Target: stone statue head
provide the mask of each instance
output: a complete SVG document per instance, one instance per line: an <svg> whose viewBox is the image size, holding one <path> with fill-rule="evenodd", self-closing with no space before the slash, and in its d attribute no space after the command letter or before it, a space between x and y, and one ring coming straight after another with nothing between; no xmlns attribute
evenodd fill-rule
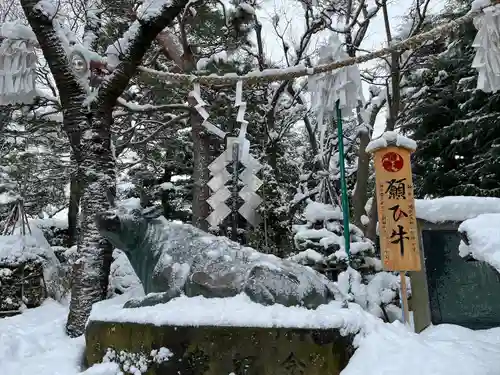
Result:
<svg viewBox="0 0 500 375"><path fill-rule="evenodd" d="M113 197L107 196L110 203L111 209L97 214L95 219L97 227L102 236L109 240L113 246L124 251L129 255L140 249L146 237L149 223L161 215L161 209L155 207L143 209L140 205L138 198L131 198L120 202L120 204L115 204Z"/></svg>

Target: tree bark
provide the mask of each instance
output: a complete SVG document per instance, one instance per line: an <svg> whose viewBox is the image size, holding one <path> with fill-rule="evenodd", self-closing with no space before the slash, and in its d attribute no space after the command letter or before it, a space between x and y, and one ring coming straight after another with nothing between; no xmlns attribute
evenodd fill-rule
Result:
<svg viewBox="0 0 500 375"><path fill-rule="evenodd" d="M358 154L358 163L356 173L356 186L353 195L353 218L354 224L360 228L364 227L361 218L365 213L365 207L368 197L368 183L369 171L370 155L365 152L366 147L370 141L370 135L367 130L360 133L360 140Z"/></svg>
<svg viewBox="0 0 500 375"><path fill-rule="evenodd" d="M76 244L78 239L77 237L78 229L78 216L79 212L81 195L82 191L82 179L80 170L78 167L78 163L74 162L75 169L72 173L71 177L70 186L70 192L68 214L68 241L67 246L70 247Z"/></svg>
<svg viewBox="0 0 500 375"><path fill-rule="evenodd" d="M369 215L368 215L370 220L366 229L366 234L365 232L366 237L367 237L373 241L375 241L377 236L376 230L378 222L378 215L376 195L375 193L373 196L372 204L370 210Z"/></svg>
<svg viewBox="0 0 500 375"><path fill-rule="evenodd" d="M203 230L208 230L208 223L205 219L210 215L210 210L207 201L210 195L210 190L207 184L210 177L208 168L208 163L210 159L209 136L204 130L202 123L202 119L198 113L192 113L190 118L192 139L193 143L193 189L192 212L192 224L197 227ZM193 102L193 98L189 98L189 102ZM194 106L195 103L189 103Z"/></svg>
<svg viewBox="0 0 500 375"><path fill-rule="evenodd" d="M24 12L36 36L53 75L60 95L63 115L63 125L71 144L74 159L81 173L81 203L82 217L78 248L79 258L75 266L70 309L66 328L69 335L74 337L82 334L93 303L106 298L112 251L111 245L100 236L94 221L95 214L109 208L106 192L115 193L116 175L115 170L116 162L113 154L111 141L112 111L118 98L126 88L145 54L158 34L175 19L184 8L189 0L179 0L164 6L158 14L147 21L140 21L139 30L129 42L129 46L119 66L105 79L89 113L85 109L84 102L88 94L70 69L68 58L52 22L52 18L36 9L37 0L21 0Z"/></svg>
<svg viewBox="0 0 500 375"><path fill-rule="evenodd" d="M79 265L75 268L69 315L66 329L70 336L75 337L82 334L93 303L105 299L107 295L107 288L113 249L110 243L102 238L98 230L94 219L96 214L109 208L106 192L116 193L116 185L115 160L112 152L111 137L111 111L104 117L98 117L91 122L90 134L89 139L83 139L84 157L81 163L84 190L81 198L82 218L80 229L81 233L78 248L78 252L80 257L78 261Z"/></svg>

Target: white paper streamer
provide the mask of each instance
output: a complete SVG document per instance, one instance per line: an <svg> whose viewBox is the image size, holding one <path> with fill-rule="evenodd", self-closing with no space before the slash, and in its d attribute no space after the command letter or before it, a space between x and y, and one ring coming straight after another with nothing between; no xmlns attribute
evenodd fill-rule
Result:
<svg viewBox="0 0 500 375"><path fill-rule="evenodd" d="M309 77L308 82L308 88L311 94L311 107L316 113L318 123L320 131L320 154L324 155L326 124L327 118L336 118L336 103L339 102L339 106L343 114L348 115L357 107L359 101L364 102L360 74L357 64L338 69L332 72L324 73ZM341 61L349 57L343 49L343 45L339 38L335 35L331 35L326 45L320 47L318 64L323 64L335 61Z"/></svg>
<svg viewBox="0 0 500 375"><path fill-rule="evenodd" d="M28 104L32 102L37 95L35 86L37 57L34 48L35 44L28 40L13 40L5 39L0 44L0 105L18 104Z"/></svg>
<svg viewBox="0 0 500 375"><path fill-rule="evenodd" d="M475 17L473 23L478 31L472 46L476 49L476 53L472 65L478 72L477 88L485 92L497 92L500 88L500 5L485 8L478 17Z"/></svg>
<svg viewBox="0 0 500 375"><path fill-rule="evenodd" d="M223 131L218 127L213 124L209 121L208 122L209 115L208 111L204 108L207 104L201 97L201 91L199 83L195 83L192 91L188 94L195 99L197 103L194 107L198 113L203 119L202 127L203 125L206 130L220 138L224 139L227 133Z"/></svg>
<svg viewBox="0 0 500 375"><path fill-rule="evenodd" d="M240 151L239 156L241 161L247 160L249 156L249 143L246 139L248 121L245 120L246 109L247 107L247 103L243 101L243 82L239 80L236 84L235 102L235 106L238 107L238 111L236 120L240 125L239 133L237 139L237 140L240 145Z"/></svg>

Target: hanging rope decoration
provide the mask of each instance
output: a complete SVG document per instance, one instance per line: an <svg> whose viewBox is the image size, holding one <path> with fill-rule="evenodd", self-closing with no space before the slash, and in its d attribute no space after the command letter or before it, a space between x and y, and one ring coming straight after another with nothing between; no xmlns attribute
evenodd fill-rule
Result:
<svg viewBox="0 0 500 375"><path fill-rule="evenodd" d="M256 226L260 223L260 219L255 210L263 200L255 192L262 186L262 182L255 174L263 167L256 159L250 155L250 141L246 138L248 122L245 118L247 104L243 99L243 82L239 81L236 85L235 105L238 109L236 121L240 124L238 136L229 137L217 127L211 132L215 134L217 130L226 138L226 147L223 153L212 162L208 167L212 177L207 184L213 193L206 201L214 211L206 218L211 227L217 227L229 214L233 214L232 222L233 226L232 233L235 237L237 231L238 213L246 219L251 225ZM207 121L208 114L204 108L205 103L199 95L199 85L195 83L195 88L190 94L197 102L196 109L204 120L204 127L212 125ZM238 209L237 205L238 197L245 201ZM229 163L233 166L231 175L226 169ZM227 206L226 201L232 196L232 207ZM239 191L240 181L245 186ZM225 185L231 181L231 190ZM244 167L241 172L240 163Z"/></svg>
<svg viewBox="0 0 500 375"><path fill-rule="evenodd" d="M329 63L317 65L313 67L297 66L281 69L266 69L262 71L256 71L243 75L239 75L232 73L221 76L214 75L200 76L192 74L183 74L159 71L144 67L139 67L139 70L145 73L168 80L173 84L193 84L194 82L202 84L206 86L225 85L231 85L240 80L250 84L290 80L296 78L313 75L336 70L344 67L367 62L377 58L382 58L394 52L417 48L426 42L456 31L463 25L470 21L492 4L488 4L472 10L465 15L427 31L386 47L380 49L363 55ZM495 4L500 0L493 0L492 3Z"/></svg>
<svg viewBox="0 0 500 375"><path fill-rule="evenodd" d="M208 119L210 115L209 115L208 111L204 108L207 104L201 97L201 89L199 83L194 83L193 89L189 94L189 96L194 98L197 103L194 107L203 120L202 126L209 132L215 135L220 138L224 139L227 133L223 131L218 127L212 124Z"/></svg>
<svg viewBox="0 0 500 375"><path fill-rule="evenodd" d="M497 92L500 88L500 5L496 5L484 9L473 21L474 25L478 31L472 45L476 49L476 53L472 65L478 72L477 88L485 92Z"/></svg>
<svg viewBox="0 0 500 375"><path fill-rule="evenodd" d="M243 171L238 175L238 179L244 185L237 195L245 202L237 211L253 226L256 227L260 224L261 220L260 216L256 212L257 207L262 203L262 198L255 192L262 186L263 182L256 175L262 167L258 161L250 155L250 141L246 138L248 123L245 118L247 103L243 101L242 95L243 91L243 81L238 81L236 85L235 106L238 107L237 119L236 120L240 125L239 133L237 138L228 138L228 143L227 148L231 149L236 141L239 151L238 155L239 161L244 167Z"/></svg>

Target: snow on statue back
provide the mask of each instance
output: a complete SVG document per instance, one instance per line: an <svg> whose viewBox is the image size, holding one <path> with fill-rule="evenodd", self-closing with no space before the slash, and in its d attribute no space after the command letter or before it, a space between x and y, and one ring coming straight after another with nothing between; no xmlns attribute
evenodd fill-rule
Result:
<svg viewBox="0 0 500 375"><path fill-rule="evenodd" d="M324 277L310 268L244 247L223 237L217 237L206 233L190 225L167 221L164 217L147 210L130 209L130 199L126 205L120 205L116 209L98 214L96 218L97 225L102 235L114 245L125 252L144 287L146 293L153 293L140 300L129 301L124 307L138 307L164 303L183 294L188 296L221 297L230 297L244 292L255 302L267 305L276 303L288 306L300 305L310 308L315 308L334 299L333 285Z"/></svg>

